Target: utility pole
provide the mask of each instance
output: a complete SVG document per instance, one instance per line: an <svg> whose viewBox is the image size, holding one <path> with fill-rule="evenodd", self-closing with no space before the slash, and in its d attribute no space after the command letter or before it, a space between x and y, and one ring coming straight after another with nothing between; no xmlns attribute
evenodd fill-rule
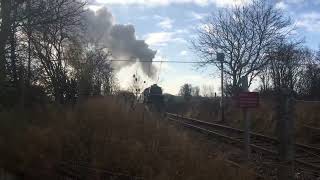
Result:
<svg viewBox="0 0 320 180"><path fill-rule="evenodd" d="M250 122L248 108L243 108L243 112L244 124L245 127L244 128L245 130L244 135L245 149L246 155L247 160L250 160L251 151L250 140ZM248 92L248 78L249 77L245 76L241 78L242 84L242 91L244 92Z"/></svg>
<svg viewBox="0 0 320 180"><path fill-rule="evenodd" d="M221 62L221 99L220 103L221 113L221 122L224 122L225 121L224 112L224 64L223 64L225 56L224 57L224 53L217 53L217 60Z"/></svg>
<svg viewBox="0 0 320 180"><path fill-rule="evenodd" d="M278 175L279 179L288 180L293 179L294 173L294 159L295 155L294 150L294 129L293 110L293 106L292 89L288 88L278 88L278 96L279 94L278 100L279 104L278 105L278 116L277 133L279 142L278 149L280 162L279 173Z"/></svg>

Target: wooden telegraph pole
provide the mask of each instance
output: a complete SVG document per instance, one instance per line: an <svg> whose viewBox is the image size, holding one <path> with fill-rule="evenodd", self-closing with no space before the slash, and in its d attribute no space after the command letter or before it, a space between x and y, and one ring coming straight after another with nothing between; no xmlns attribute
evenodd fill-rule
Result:
<svg viewBox="0 0 320 180"><path fill-rule="evenodd" d="M243 109L244 127L245 131L244 136L245 148L246 156L247 160L250 160L251 151L250 140L250 122L248 109L249 108L245 107ZM245 77L242 77L242 88L243 92L249 92L248 87L248 80L247 76L243 76Z"/></svg>
<svg viewBox="0 0 320 180"><path fill-rule="evenodd" d="M257 92L249 92L248 87L248 78L249 77L245 76L241 78L241 86L242 92L239 93L238 97L239 107L242 108L243 113L244 127L244 146L247 160L250 160L251 153L250 138L250 125L249 110L253 108L257 108L259 105L259 93Z"/></svg>
<svg viewBox="0 0 320 180"><path fill-rule="evenodd" d="M224 53L217 53L217 61L221 62L221 98L220 102L221 114L221 122L224 122L225 121L224 112L224 60L225 56Z"/></svg>
<svg viewBox="0 0 320 180"><path fill-rule="evenodd" d="M288 88L278 88L278 96L277 101L279 102L277 108L278 113L277 132L279 143L278 149L280 162L278 177L283 180L290 180L294 178L294 155L295 157L294 148L294 129L293 110L293 106L292 91Z"/></svg>

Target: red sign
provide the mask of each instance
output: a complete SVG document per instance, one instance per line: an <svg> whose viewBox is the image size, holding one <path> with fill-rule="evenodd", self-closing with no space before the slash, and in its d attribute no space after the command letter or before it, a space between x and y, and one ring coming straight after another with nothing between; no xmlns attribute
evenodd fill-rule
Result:
<svg viewBox="0 0 320 180"><path fill-rule="evenodd" d="M242 108L255 108L259 106L259 93L257 92L241 92L240 94L239 92L238 99L239 107Z"/></svg>

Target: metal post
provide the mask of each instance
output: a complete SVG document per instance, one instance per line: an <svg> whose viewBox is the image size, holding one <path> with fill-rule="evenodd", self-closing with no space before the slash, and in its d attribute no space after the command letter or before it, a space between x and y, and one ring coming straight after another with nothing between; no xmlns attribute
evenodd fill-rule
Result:
<svg viewBox="0 0 320 180"><path fill-rule="evenodd" d="M224 73L223 68L224 70L224 63L223 65L224 59L225 57L223 53L217 53L217 60L221 62L221 99L220 103L221 113L221 122L224 122L225 121L224 114Z"/></svg>
<svg viewBox="0 0 320 180"><path fill-rule="evenodd" d="M243 108L243 112L244 124L245 128L244 126L245 131L244 136L245 149L247 160L250 160L251 149L250 142L250 122L248 108ZM244 92L248 92L248 80L247 76L243 76L245 77L242 77L242 88Z"/></svg>

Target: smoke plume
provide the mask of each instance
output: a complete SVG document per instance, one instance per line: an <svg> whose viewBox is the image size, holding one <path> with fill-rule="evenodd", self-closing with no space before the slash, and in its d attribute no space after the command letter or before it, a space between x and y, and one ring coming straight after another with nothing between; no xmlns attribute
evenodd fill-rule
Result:
<svg viewBox="0 0 320 180"><path fill-rule="evenodd" d="M130 60L133 62L118 62L114 64L120 69L126 66L128 66L140 61L141 66L144 73L150 77L153 78L156 72L156 68L152 64L152 62L155 57L156 52L149 48L148 44L143 40L136 40L135 29L133 25L124 25L115 23L113 15L109 12L107 8L103 8L95 12L91 11L87 12L86 17L87 28L86 31L86 36L89 42L95 45L108 48L111 52L113 59L124 60Z"/></svg>

